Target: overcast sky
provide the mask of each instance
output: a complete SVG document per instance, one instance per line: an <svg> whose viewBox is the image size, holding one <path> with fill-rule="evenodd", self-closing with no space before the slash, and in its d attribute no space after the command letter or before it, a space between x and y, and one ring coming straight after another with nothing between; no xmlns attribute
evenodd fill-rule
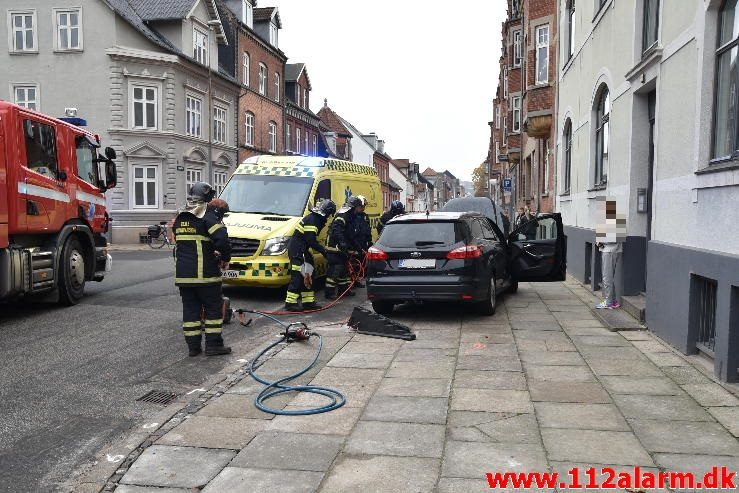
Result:
<svg viewBox="0 0 739 493"><path fill-rule="evenodd" d="M284 28L280 32L280 47L289 57L288 63L306 62L312 85L311 109L318 113L326 97L330 107L365 133L375 132L386 141L386 151L394 158L408 158L441 171L447 169L462 179L470 179L472 169L485 160L489 138L487 122L492 119L492 103L497 82L501 23L504 19L506 2L502 0L472 0L455 7L454 3L435 0L313 0L259 0L258 7L278 6Z"/></svg>

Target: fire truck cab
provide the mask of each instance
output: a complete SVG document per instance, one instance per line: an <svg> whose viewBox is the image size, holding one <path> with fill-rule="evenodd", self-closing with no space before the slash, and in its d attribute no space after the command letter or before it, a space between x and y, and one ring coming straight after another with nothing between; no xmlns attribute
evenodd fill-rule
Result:
<svg viewBox="0 0 739 493"><path fill-rule="evenodd" d="M104 195L105 191L116 186L115 150L108 148L100 155L100 138L82 128L84 120L76 118L58 119L0 100L0 301L35 295L56 295L56 300L67 305L74 305L83 297L85 282L102 280L109 261L105 234L109 222Z"/></svg>

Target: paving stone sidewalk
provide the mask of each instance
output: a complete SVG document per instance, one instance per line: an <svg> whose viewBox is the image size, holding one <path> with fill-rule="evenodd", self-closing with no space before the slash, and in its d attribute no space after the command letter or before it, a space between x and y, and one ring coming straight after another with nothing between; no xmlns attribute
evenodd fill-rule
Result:
<svg viewBox="0 0 739 493"><path fill-rule="evenodd" d="M574 467L611 467L620 472L639 465L645 470L689 471L702 474L716 464L739 470L739 400L733 392L713 382L706 373L646 332L608 332L591 312L592 295L575 281L561 283L521 284L517 294L502 297L495 317L476 316L453 306L404 308L393 317L411 326L419 338L410 342L352 334L336 327L324 330L325 344L320 365L301 380L342 390L348 397L348 404L337 411L308 417L274 416L259 412L252 403L260 386L247 377L173 428L140 455L114 488L117 493L202 491L206 493L253 492L476 492L491 491L485 478L486 471L557 471L564 474ZM294 343L282 349L260 369L266 377L279 377L306 365L314 348ZM291 410L326 402L318 396L305 394L278 398L271 404Z"/></svg>

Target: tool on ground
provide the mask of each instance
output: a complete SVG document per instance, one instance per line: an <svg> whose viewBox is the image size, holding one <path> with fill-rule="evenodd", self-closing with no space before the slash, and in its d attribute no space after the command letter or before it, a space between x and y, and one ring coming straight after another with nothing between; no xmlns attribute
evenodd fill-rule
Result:
<svg viewBox="0 0 739 493"><path fill-rule="evenodd" d="M361 307L355 307L348 324L355 329L357 333L361 334L401 339L410 341L416 339L416 334L411 331L411 329L403 324L399 323Z"/></svg>
<svg viewBox="0 0 739 493"><path fill-rule="evenodd" d="M299 416L317 414L332 411L341 407L346 403L346 396L338 390L314 385L287 385L287 383L300 377L312 369L318 361L323 345L323 339L321 335L310 330L306 324L301 322L288 324L266 313L254 310L238 309L234 312L239 316L249 313L264 317L275 322L284 329L279 339L266 347L254 358L249 366L248 371L252 378L266 386L255 398L255 406L262 411L270 414ZM318 345L315 356L308 366L297 372L274 381L270 381L256 374L259 360L278 344L305 343L314 337L318 338ZM307 392L323 396L331 401L325 405L313 408L294 410L284 410L272 408L265 404L266 400L291 392Z"/></svg>

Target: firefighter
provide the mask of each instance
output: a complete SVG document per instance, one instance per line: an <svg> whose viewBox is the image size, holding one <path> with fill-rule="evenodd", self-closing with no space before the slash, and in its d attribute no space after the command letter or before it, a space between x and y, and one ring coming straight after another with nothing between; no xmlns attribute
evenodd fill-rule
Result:
<svg viewBox="0 0 739 493"><path fill-rule="evenodd" d="M228 210L228 205L222 200L214 201L210 207L208 203L214 198L215 191L208 183L198 182L191 187L186 206L178 215L174 223L174 231L176 243L176 276L175 283L179 288L183 306L183 330L189 350L189 356L194 357L202 352L202 333L205 333L205 356L225 355L231 353L231 348L224 345L221 333L223 320L222 277L221 268L227 268L230 259L231 249L226 228L222 223L223 216Z"/></svg>
<svg viewBox="0 0 739 493"><path fill-rule="evenodd" d="M382 234L381 233L387 223L393 218L397 216L405 213L405 208L401 201L397 200L392 202L389 210L382 214L378 223L377 228L378 234Z"/></svg>
<svg viewBox="0 0 739 493"><path fill-rule="evenodd" d="M358 212L363 209L362 201L357 196L350 196L345 205L336 216L329 230L327 252L328 268L325 292L325 299L330 300L336 299L337 295L346 292L346 296L356 296L353 292L347 290L350 283L347 266L349 252L356 247L352 238L352 228Z"/></svg>
<svg viewBox="0 0 739 493"><path fill-rule="evenodd" d="M364 212L367 205L367 199L361 195L356 196L362 201L362 210L356 215L357 221L355 222L356 226L355 234L357 239L356 242L361 252L366 252L372 244L372 235L370 223L368 215Z"/></svg>
<svg viewBox="0 0 739 493"><path fill-rule="evenodd" d="M311 248L326 257L328 256L326 249L319 243L317 238L329 218L335 214L337 209L335 203L330 200L324 200L307 216L303 218L297 227L288 245L288 253L290 258L291 280L286 294L285 309L291 312L296 312L301 310L298 300L302 300L302 309L314 310L321 307L315 301L315 295L311 284L309 287L303 268L304 264L315 265L313 256L310 251Z"/></svg>

